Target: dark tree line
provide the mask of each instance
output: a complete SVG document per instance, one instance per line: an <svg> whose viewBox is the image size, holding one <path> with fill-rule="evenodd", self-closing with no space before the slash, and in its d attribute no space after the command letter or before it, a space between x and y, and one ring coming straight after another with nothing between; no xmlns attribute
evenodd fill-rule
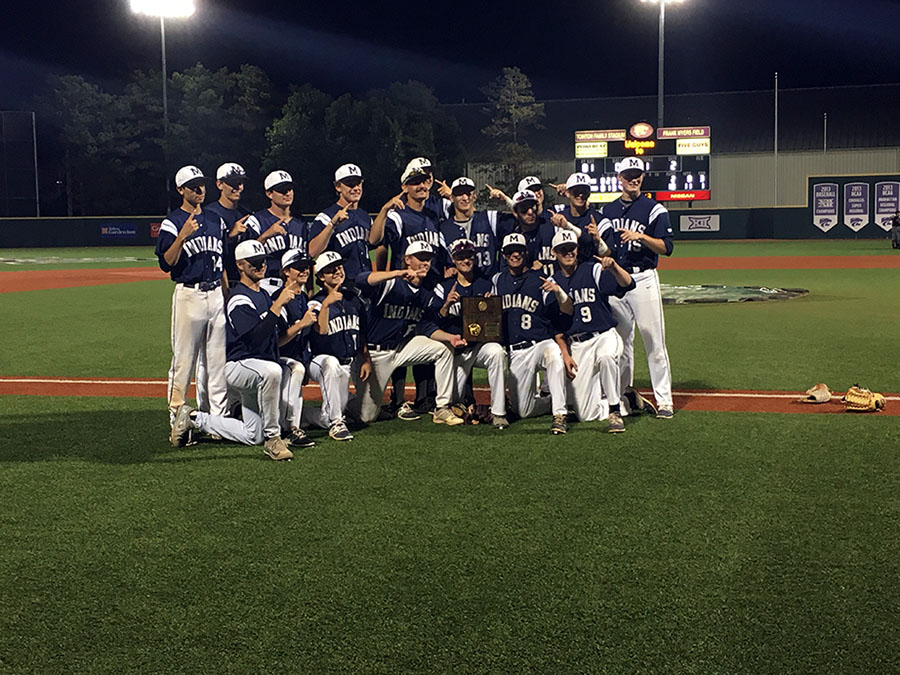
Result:
<svg viewBox="0 0 900 675"><path fill-rule="evenodd" d="M356 96L346 94L336 98L307 84L280 92L259 67L244 65L238 71L207 69L201 64L170 75L168 127L164 123L159 72L135 72L120 92L109 92L77 75L54 77L37 104L41 149L42 203L45 215L155 214L167 211L172 201L172 176L179 166L194 163L210 176L224 161L239 161L249 173L244 198L254 208L265 202L261 185L264 175L275 168L290 171L298 186L296 202L304 212L316 212L333 200L332 178L336 167L349 161L360 165L366 178L365 206L373 210L399 191L399 173L411 157L427 156L438 166L440 177L451 180L465 171L466 155L459 126L426 85L411 80ZM531 157L523 134L538 125L543 106L535 103L527 77L516 68L505 68L502 75L485 88L492 122L484 131L497 140L497 162L508 162L511 177L525 169Z"/></svg>

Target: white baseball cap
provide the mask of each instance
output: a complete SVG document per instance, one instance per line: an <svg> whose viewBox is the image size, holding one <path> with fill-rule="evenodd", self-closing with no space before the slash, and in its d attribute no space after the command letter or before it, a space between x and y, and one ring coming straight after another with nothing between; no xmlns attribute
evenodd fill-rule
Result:
<svg viewBox="0 0 900 675"><path fill-rule="evenodd" d="M179 169L175 175L175 183L178 188L185 186L188 182L202 182L205 178L204 173L197 167L190 164Z"/></svg>
<svg viewBox="0 0 900 675"><path fill-rule="evenodd" d="M218 167L216 174L216 180L224 180L229 178L233 178L242 180L246 178L246 173L243 167L237 163L229 162Z"/></svg>
<svg viewBox="0 0 900 675"><path fill-rule="evenodd" d="M343 264L344 260L339 254L333 251L325 251L316 258L315 265L317 273L324 271L328 267L338 264Z"/></svg>
<svg viewBox="0 0 900 675"><path fill-rule="evenodd" d="M516 247L527 249L527 246L525 238L521 233L510 233L504 237L502 242L501 251L505 251L507 248Z"/></svg>
<svg viewBox="0 0 900 675"><path fill-rule="evenodd" d="M252 258L265 257L266 253L262 244L257 240L247 240L238 244L235 249L235 260L242 260Z"/></svg>
<svg viewBox="0 0 900 675"><path fill-rule="evenodd" d="M517 188L518 191L529 190L535 191L537 189L542 189L542 182L537 176L527 176L519 181Z"/></svg>
<svg viewBox="0 0 900 675"><path fill-rule="evenodd" d="M414 241L407 247L404 255L409 256L424 253L433 255L434 251L432 246L426 242L422 241Z"/></svg>
<svg viewBox="0 0 900 675"><path fill-rule="evenodd" d="M335 171L334 178L334 182L337 183L347 178L353 177L362 178L362 173L360 168L354 164L344 164Z"/></svg>
<svg viewBox="0 0 900 675"><path fill-rule="evenodd" d="M627 157L618 164L617 172L621 173L627 170L638 170L641 172L645 172L644 161L637 157Z"/></svg>
<svg viewBox="0 0 900 675"><path fill-rule="evenodd" d="M412 178L416 176L428 176L430 172L420 167L416 166L407 166L407 167L401 177L401 184L404 185Z"/></svg>
<svg viewBox="0 0 900 675"><path fill-rule="evenodd" d="M557 230L552 239L551 245L551 249L554 250L558 247L567 244L573 244L577 246L577 238L574 232L570 230L557 228Z"/></svg>
<svg viewBox="0 0 900 675"><path fill-rule="evenodd" d="M590 187L591 183L590 177L584 173L576 172L569 176L566 182L566 189L568 190L578 186L585 186Z"/></svg>
<svg viewBox="0 0 900 675"><path fill-rule="evenodd" d="M305 253L299 249L294 249L289 249L281 256L281 268L284 270L290 267L312 267L312 259Z"/></svg>
<svg viewBox="0 0 900 675"><path fill-rule="evenodd" d="M429 173L433 171L433 166L430 160L424 157L418 157L409 161L405 169L417 168Z"/></svg>
<svg viewBox="0 0 900 675"><path fill-rule="evenodd" d="M537 204L538 200L534 192L528 189L520 190L513 195L513 208L515 209L519 206L524 204L531 203Z"/></svg>
<svg viewBox="0 0 900 675"><path fill-rule="evenodd" d="M474 181L467 177L458 177L451 185L451 192L455 195L463 193L475 189L475 185Z"/></svg>
<svg viewBox="0 0 900 675"><path fill-rule="evenodd" d="M293 188L293 180L291 176L288 172L281 170L276 170L267 175L264 182L264 188L266 192L278 187L289 185Z"/></svg>

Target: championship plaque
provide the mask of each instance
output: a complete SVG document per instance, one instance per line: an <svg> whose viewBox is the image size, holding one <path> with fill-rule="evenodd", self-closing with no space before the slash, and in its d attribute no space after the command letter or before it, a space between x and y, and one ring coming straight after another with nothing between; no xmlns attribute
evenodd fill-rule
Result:
<svg viewBox="0 0 900 675"><path fill-rule="evenodd" d="M468 342L501 342L501 318L502 312L501 301L500 297L461 297L463 330L462 337Z"/></svg>

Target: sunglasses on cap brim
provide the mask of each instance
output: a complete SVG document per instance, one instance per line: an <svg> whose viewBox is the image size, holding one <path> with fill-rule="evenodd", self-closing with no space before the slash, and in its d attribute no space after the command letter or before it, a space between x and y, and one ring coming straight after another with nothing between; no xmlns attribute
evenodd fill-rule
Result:
<svg viewBox="0 0 900 675"><path fill-rule="evenodd" d="M234 189L238 189L244 185L244 178L240 177L227 177L219 180L223 183Z"/></svg>
<svg viewBox="0 0 900 675"><path fill-rule="evenodd" d="M517 211L522 212L534 207L537 207L538 202L534 200L527 200L522 202L515 204L514 209Z"/></svg>
<svg viewBox="0 0 900 675"><path fill-rule="evenodd" d="M476 253L474 249L462 249L464 250L457 251L451 254L452 259L460 259L475 258Z"/></svg>
<svg viewBox="0 0 900 675"><path fill-rule="evenodd" d="M254 269L259 269L266 264L266 256L259 256L244 259L247 264Z"/></svg>
<svg viewBox="0 0 900 675"><path fill-rule="evenodd" d="M510 255L515 253L519 253L524 254L527 250L527 248L520 245L513 245L505 247L501 250L504 255Z"/></svg>
<svg viewBox="0 0 900 675"><path fill-rule="evenodd" d="M420 185L426 182L429 178L429 174L417 174L410 177L406 180L405 185L415 186L416 185Z"/></svg>
<svg viewBox="0 0 900 675"><path fill-rule="evenodd" d="M573 244L565 244L559 246L554 249L555 252L563 255L577 252L577 245Z"/></svg>
<svg viewBox="0 0 900 675"><path fill-rule="evenodd" d="M363 183L363 179L359 177L351 177L342 179L337 182L351 188L361 185Z"/></svg>
<svg viewBox="0 0 900 675"><path fill-rule="evenodd" d="M286 194L294 189L293 183L282 183L269 188L269 192L277 192L281 194Z"/></svg>
<svg viewBox="0 0 900 675"><path fill-rule="evenodd" d="M182 187L196 193L198 193L205 190L206 186L204 181L202 179L198 181L192 181L184 184Z"/></svg>
<svg viewBox="0 0 900 675"><path fill-rule="evenodd" d="M642 176L644 172L638 169L626 169L619 174L625 180L630 182L635 180Z"/></svg>

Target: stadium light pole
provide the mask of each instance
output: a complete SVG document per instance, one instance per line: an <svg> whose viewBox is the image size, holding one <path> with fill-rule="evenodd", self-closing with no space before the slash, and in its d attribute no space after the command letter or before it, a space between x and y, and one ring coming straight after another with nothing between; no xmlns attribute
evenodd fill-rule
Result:
<svg viewBox="0 0 900 675"><path fill-rule="evenodd" d="M683 0L641 0L642 3L659 4L659 36L658 59L658 87L657 128L664 127L664 38L665 16L665 6L672 3L683 2Z"/></svg>
<svg viewBox="0 0 900 675"><path fill-rule="evenodd" d="M130 6L133 13L159 17L160 27L161 49L162 83L163 113L164 121L164 132L167 136L168 126L167 74L165 35L165 18L187 18L195 12L194 0L130 0Z"/></svg>

